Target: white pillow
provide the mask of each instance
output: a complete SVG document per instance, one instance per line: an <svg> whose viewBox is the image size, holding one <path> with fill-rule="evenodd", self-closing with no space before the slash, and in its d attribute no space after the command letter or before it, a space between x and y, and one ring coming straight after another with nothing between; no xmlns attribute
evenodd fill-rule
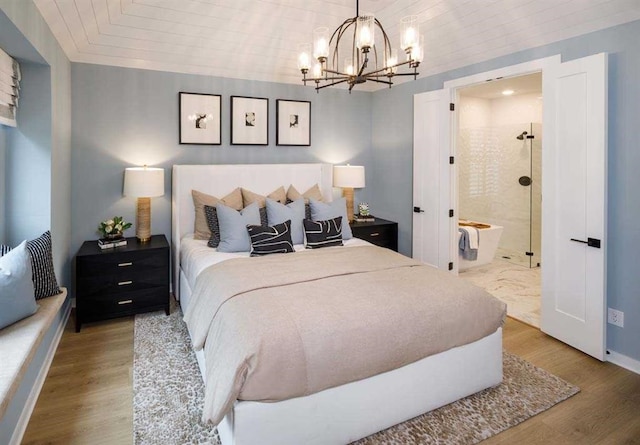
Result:
<svg viewBox="0 0 640 445"><path fill-rule="evenodd" d="M31 260L30 255L26 247L26 240L22 243L0 258L0 329L12 324L35 313L37 311L32 274Z"/></svg>
<svg viewBox="0 0 640 445"><path fill-rule="evenodd" d="M328 203L320 202L314 199L309 199L312 219L314 221L326 221L342 215L342 239L347 240L353 238L352 233L347 216L346 207L346 199L343 197Z"/></svg>

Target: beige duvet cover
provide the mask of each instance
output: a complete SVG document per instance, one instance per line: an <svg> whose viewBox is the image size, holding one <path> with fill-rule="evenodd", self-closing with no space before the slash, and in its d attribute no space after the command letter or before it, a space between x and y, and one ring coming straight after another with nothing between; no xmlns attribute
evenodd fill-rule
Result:
<svg viewBox="0 0 640 445"><path fill-rule="evenodd" d="M204 347L206 366L204 420L218 424L236 400L276 401L306 395L391 370L454 347L471 343L496 331L504 321L507 306L484 291L456 277L388 250L372 246L333 248L264 257L231 259L208 268L198 277L190 305L185 316L196 350Z"/></svg>

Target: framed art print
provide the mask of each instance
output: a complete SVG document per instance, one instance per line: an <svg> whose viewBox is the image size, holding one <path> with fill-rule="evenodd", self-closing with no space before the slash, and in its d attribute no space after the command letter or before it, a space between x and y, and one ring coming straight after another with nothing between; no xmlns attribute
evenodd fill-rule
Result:
<svg viewBox="0 0 640 445"><path fill-rule="evenodd" d="M268 145L268 99L237 96L231 96L231 145Z"/></svg>
<svg viewBox="0 0 640 445"><path fill-rule="evenodd" d="M210 145L221 145L221 96L209 94L179 92L179 144Z"/></svg>
<svg viewBox="0 0 640 445"><path fill-rule="evenodd" d="M276 116L277 120L276 133L276 144L284 146L310 146L311 130L311 102L307 101L300 101L284 100L278 99L276 105Z"/></svg>

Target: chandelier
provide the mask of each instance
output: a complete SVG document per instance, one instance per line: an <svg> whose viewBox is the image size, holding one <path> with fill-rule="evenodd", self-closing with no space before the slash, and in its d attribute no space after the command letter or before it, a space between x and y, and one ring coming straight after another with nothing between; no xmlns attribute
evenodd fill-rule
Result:
<svg viewBox="0 0 640 445"><path fill-rule="evenodd" d="M387 34L379 21L371 14L359 14L359 1L356 1L356 16L346 20L329 36L329 28L323 27L313 30L313 52L311 44L301 44L298 59L298 67L302 73L304 85L313 80L316 90L344 83L349 84L349 93L356 85L370 81L388 85L390 89L393 84L392 78L396 76L413 76L415 80L419 74L417 69L424 56L424 38L420 34L416 16L407 16L400 20L400 47L406 55L406 61L398 62L397 50L392 48ZM382 36L381 43L376 44L376 28ZM397 69L406 65L412 71L401 73ZM306 77L310 70L312 77Z"/></svg>

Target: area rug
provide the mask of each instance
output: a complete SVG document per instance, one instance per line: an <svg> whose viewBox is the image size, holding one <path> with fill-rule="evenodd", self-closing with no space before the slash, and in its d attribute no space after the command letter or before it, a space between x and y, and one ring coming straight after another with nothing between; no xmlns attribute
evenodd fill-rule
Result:
<svg viewBox="0 0 640 445"><path fill-rule="evenodd" d="M134 444L220 444L215 428L202 423L200 418L204 395L204 387L180 309L172 306L171 316L166 317L163 311L135 316L133 388ZM474 444L516 425L577 393L580 389L506 351L503 356L504 380L498 387L488 389L358 441L357 445L390 444Z"/></svg>

